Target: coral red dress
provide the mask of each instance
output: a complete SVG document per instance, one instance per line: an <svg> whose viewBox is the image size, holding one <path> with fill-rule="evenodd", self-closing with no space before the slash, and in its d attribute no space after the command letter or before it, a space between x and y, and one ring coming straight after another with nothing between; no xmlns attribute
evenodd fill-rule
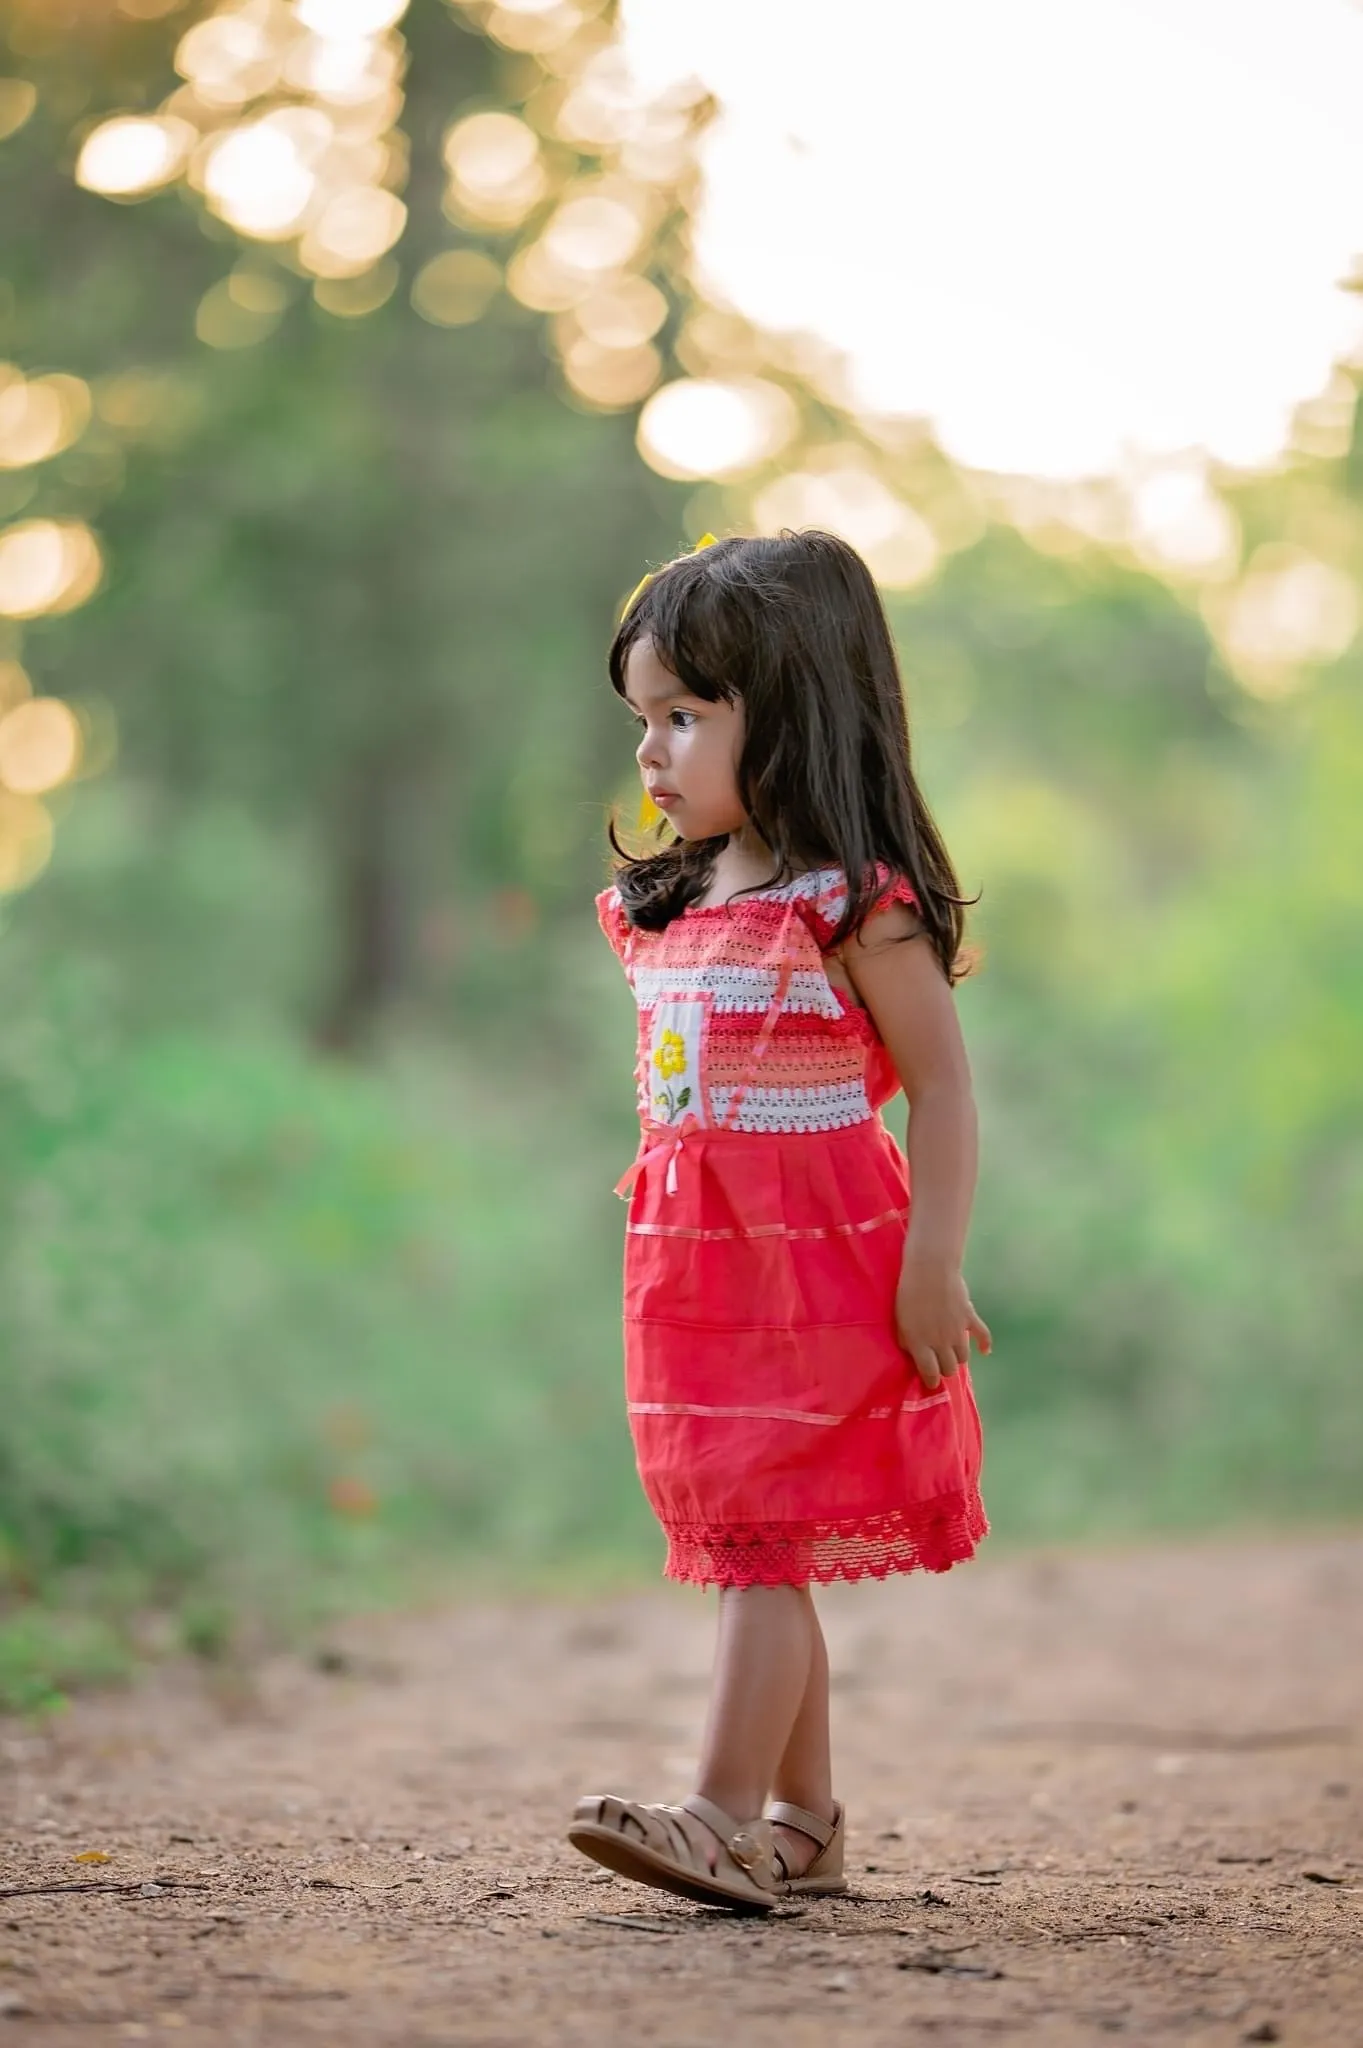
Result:
<svg viewBox="0 0 1363 2048"><path fill-rule="evenodd" d="M827 868L722 905L692 907L658 933L631 928L615 888L596 898L599 923L621 960L638 1004L639 1155L619 1187L629 1198L624 1267L625 1378L629 1418L642 1484L668 1539L666 1575L691 1582L742 1585L855 1579L920 1568L939 1572L969 1557L988 1528L978 1489L982 1434L966 1370L929 1394L895 1337L894 1304L909 1211L908 1164L878 1113L900 1084L870 1015L828 982L822 954L846 900L843 874ZM883 870L883 902L915 902L909 884Z"/></svg>

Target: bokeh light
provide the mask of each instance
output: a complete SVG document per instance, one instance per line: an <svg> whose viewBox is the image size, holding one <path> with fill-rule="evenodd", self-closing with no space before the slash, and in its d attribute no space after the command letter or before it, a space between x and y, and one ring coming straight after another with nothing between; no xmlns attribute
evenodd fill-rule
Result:
<svg viewBox="0 0 1363 2048"><path fill-rule="evenodd" d="M1327 461L1345 458L1352 446L1359 392L1355 379L1341 366L1336 366L1323 387L1296 408L1291 436L1293 448L1303 454ZM1361 286L1350 285L1343 288L1355 290Z"/></svg>
<svg viewBox="0 0 1363 2048"><path fill-rule="evenodd" d="M590 294L594 287L593 282L580 274L567 272L553 261L543 242L535 241L519 250L508 265L506 275L507 289L514 298L531 309L543 312L562 312L576 305Z"/></svg>
<svg viewBox="0 0 1363 2048"><path fill-rule="evenodd" d="M434 325L456 327L471 324L481 318L501 286L502 276L497 264L479 250L465 249L445 251L429 260L416 275L411 288L412 305L421 316Z"/></svg>
<svg viewBox="0 0 1363 2048"><path fill-rule="evenodd" d="M316 180L301 155L296 138L268 115L261 120L233 130L211 144L202 169L203 190L211 207L230 225L259 240L284 240L299 227L312 201Z"/></svg>
<svg viewBox="0 0 1363 2048"><path fill-rule="evenodd" d="M364 272L337 277L319 277L314 281L313 296L317 305L335 317L352 319L364 317L377 310L393 296L400 278L399 266L390 256Z"/></svg>
<svg viewBox="0 0 1363 2048"><path fill-rule="evenodd" d="M482 112L470 116L452 126L445 139L444 159L452 177L446 210L484 226L517 226L540 201L549 187L539 139L525 121L507 112Z"/></svg>
<svg viewBox="0 0 1363 2048"><path fill-rule="evenodd" d="M409 0L298 0L295 12L300 23L322 36L343 39L372 37L395 25L407 11Z"/></svg>
<svg viewBox="0 0 1363 2048"><path fill-rule="evenodd" d="M615 275L603 283L582 284L582 272L558 267L547 240L535 247L534 260L543 266L548 298L564 308L554 327L567 383L576 396L600 410L622 409L639 403L655 387L663 373L662 357L650 340L667 319L667 302L661 291L644 277ZM525 278L519 271L515 283L524 292Z"/></svg>
<svg viewBox="0 0 1363 2048"><path fill-rule="evenodd" d="M935 535L925 521L868 468L850 456L835 453L827 468L790 473L769 485L755 498L754 515L760 532L774 533L784 528L818 527L841 535L864 556L878 582L890 588L913 588L926 582L938 567L941 551Z"/></svg>
<svg viewBox="0 0 1363 2048"><path fill-rule="evenodd" d="M226 350L250 346L266 338L278 325L289 299L283 280L243 267L209 288L196 308L195 333L209 347Z"/></svg>
<svg viewBox="0 0 1363 2048"><path fill-rule="evenodd" d="M281 37L272 33L268 12L255 19L256 10L224 9L193 25L181 40L175 55L176 70L191 84L198 99L209 108L239 107L269 90L278 81L283 50Z"/></svg>
<svg viewBox="0 0 1363 2048"><path fill-rule="evenodd" d="M639 117L639 92L619 51L607 48L588 61L562 99L555 124L566 140L592 148L620 144L630 135Z"/></svg>
<svg viewBox="0 0 1363 2048"><path fill-rule="evenodd" d="M1203 594L1203 611L1229 665L1247 691L1267 700L1290 695L1302 688L1312 668L1335 661L1349 648L1360 630L1359 588L1351 575L1287 542L1270 542L1256 549L1240 582L1228 590L1213 587Z"/></svg>
<svg viewBox="0 0 1363 2048"><path fill-rule="evenodd" d="M1152 570L1171 579L1218 580L1233 574L1239 558L1240 536L1238 520L1223 500L1209 487L1204 467L1191 466L1166 468L1135 483L1131 492L1131 540L1138 557Z"/></svg>
<svg viewBox="0 0 1363 2048"><path fill-rule="evenodd" d="M26 671L18 661L11 659L0 660L0 719L15 706L31 699L33 695L31 682Z"/></svg>
<svg viewBox="0 0 1363 2048"><path fill-rule="evenodd" d="M162 188L179 175L197 138L197 131L186 121L163 114L150 117L123 115L104 121L87 136L77 159L76 180L82 187L107 197L136 197Z"/></svg>
<svg viewBox="0 0 1363 2048"><path fill-rule="evenodd" d="M99 378L92 392L98 418L126 439L176 432L178 423L193 410L196 396L188 380L170 371L137 368Z"/></svg>
<svg viewBox="0 0 1363 2048"><path fill-rule="evenodd" d="M544 232L543 241L548 259L563 270L595 276L621 267L636 253L648 225L642 211L618 190L583 193L567 200L558 209Z"/></svg>
<svg viewBox="0 0 1363 2048"><path fill-rule="evenodd" d="M656 392L641 413L637 439L643 458L660 474L677 480L723 479L741 476L778 455L795 433L799 418L788 392L767 380L752 378L727 381L697 378L674 381Z"/></svg>
<svg viewBox="0 0 1363 2048"><path fill-rule="evenodd" d="M596 290L576 306L576 326L581 333L604 348L613 349L633 348L652 339L667 318L667 302L662 292L645 278L625 275Z"/></svg>
<svg viewBox="0 0 1363 2048"><path fill-rule="evenodd" d="M83 522L72 520L30 519L0 531L0 615L22 619L70 611L86 601L98 587L102 573L102 558L94 535Z"/></svg>
<svg viewBox="0 0 1363 2048"><path fill-rule="evenodd" d="M41 697L19 703L0 718L0 785L18 795L37 796L55 788L75 775L80 765L82 736L80 724L70 708L60 699Z"/></svg>
<svg viewBox="0 0 1363 2048"><path fill-rule="evenodd" d="M260 316L277 316L285 310L290 296L290 287L277 271L261 269L248 258L235 267L227 279L228 288L234 303L247 311Z"/></svg>
<svg viewBox="0 0 1363 2048"><path fill-rule="evenodd" d="M484 18L488 33L505 48L527 55L548 56L572 40L595 9L584 7L579 0L552 0L548 5L498 4Z"/></svg>
<svg viewBox="0 0 1363 2048"><path fill-rule="evenodd" d="M357 133L367 126L372 134L389 126L400 108L401 96L395 93L399 62L396 40L338 39L312 35L302 37L285 60L281 83L307 92L356 117L350 132ZM368 122L361 114L369 109Z"/></svg>
<svg viewBox="0 0 1363 2048"><path fill-rule="evenodd" d="M658 351L648 342L622 349L606 347L584 335L569 343L562 356L565 377L574 392L599 409L621 409L635 404L654 388L663 369Z"/></svg>
<svg viewBox="0 0 1363 2048"><path fill-rule="evenodd" d="M0 786L0 892L11 893L26 887L40 875L50 860L53 836L52 821L46 808L38 798L19 794Z"/></svg>
<svg viewBox="0 0 1363 2048"><path fill-rule="evenodd" d="M392 193L377 187L358 186L342 190L328 200L303 237L299 249L300 260L308 270L318 277L337 278L356 276L371 268L401 237L407 218L406 205Z"/></svg>
<svg viewBox="0 0 1363 2048"><path fill-rule="evenodd" d="M609 43L585 57L561 95L554 112L554 128L563 139L590 152L613 151L620 171L643 184L670 184L680 178L690 162L697 124L697 113L705 99L704 88L693 78L678 80L660 94L645 94L620 47Z"/></svg>
<svg viewBox="0 0 1363 2048"><path fill-rule="evenodd" d="M0 469L16 469L40 463L70 447L81 436L89 422L92 406L90 390L82 379L58 373L28 381L14 366L0 363Z"/></svg>
<svg viewBox="0 0 1363 2048"><path fill-rule="evenodd" d="M27 80L9 77L0 79L0 141L5 140L20 130L31 116L37 104L37 89Z"/></svg>

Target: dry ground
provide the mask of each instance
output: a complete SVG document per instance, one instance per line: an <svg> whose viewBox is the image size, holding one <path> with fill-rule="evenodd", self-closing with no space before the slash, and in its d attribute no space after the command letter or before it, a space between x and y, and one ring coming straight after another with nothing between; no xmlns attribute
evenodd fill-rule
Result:
<svg viewBox="0 0 1363 2048"><path fill-rule="evenodd" d="M599 1874L561 1843L563 1817L583 1789L676 1797L685 1786L703 1702L712 1614L704 1598L668 1588L585 1605L512 1604L352 1625L321 1660L283 1659L234 1692L190 1672L161 1672L130 1694L84 1701L46 1732L9 1724L0 1735L0 2041L77 2048L132 2039L193 2044L607 2044L846 2048L1104 2043L1363 2047L1363 1537L986 1560L946 1578L838 1591L825 1602L855 1879L853 1896L751 1921L695 1908Z"/></svg>

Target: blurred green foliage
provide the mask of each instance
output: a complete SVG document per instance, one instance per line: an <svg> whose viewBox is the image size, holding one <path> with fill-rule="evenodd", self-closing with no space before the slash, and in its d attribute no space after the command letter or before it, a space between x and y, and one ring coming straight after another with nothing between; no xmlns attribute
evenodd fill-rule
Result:
<svg viewBox="0 0 1363 2048"><path fill-rule="evenodd" d="M606 802L630 784L629 739L600 664L618 596L681 539L683 499L639 464L628 418L572 411L555 389L537 318L504 298L475 327L436 333L397 302L345 324L296 306L268 345L217 358L193 342L193 300L229 258L174 196L120 214L72 188L58 151L35 130L16 137L32 207L6 210L14 353L89 376L144 376L160 422L98 487L112 578L95 603L29 631L23 657L39 689L112 701L122 742L117 765L62 797L53 867L0 914L0 1698L28 1707L166 1641L221 1657L262 1626L298 1628L334 1606L446 1585L651 1569L659 1548L635 1485L619 1396L619 1210L609 1188L632 1148L630 999L592 918ZM1356 652L1278 703L1256 702L1223 670L1191 599L1093 547L1060 558L993 524L919 595L893 603L924 774L979 910L984 966L960 996L981 1093L986 1146L971 1275L998 1349L977 1375L988 1432L986 1499L1004 1541L1358 1512L1363 1421L1353 1337L1363 1303L1363 695ZM1363 464L1354 448L1242 486L1235 507L1250 540L1293 532L1308 499L1359 535ZM446 110L500 89L479 38L463 35L420 74ZM43 509L90 508L76 462L43 478Z"/></svg>

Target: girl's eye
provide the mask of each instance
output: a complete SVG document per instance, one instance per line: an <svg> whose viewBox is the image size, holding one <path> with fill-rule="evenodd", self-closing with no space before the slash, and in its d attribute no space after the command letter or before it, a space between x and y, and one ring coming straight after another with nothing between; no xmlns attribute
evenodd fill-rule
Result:
<svg viewBox="0 0 1363 2048"><path fill-rule="evenodd" d="M696 714L682 708L674 708L669 715L669 722L675 729L684 731L689 729L696 721ZM635 730L646 729L647 721L643 715L630 713L630 723Z"/></svg>

